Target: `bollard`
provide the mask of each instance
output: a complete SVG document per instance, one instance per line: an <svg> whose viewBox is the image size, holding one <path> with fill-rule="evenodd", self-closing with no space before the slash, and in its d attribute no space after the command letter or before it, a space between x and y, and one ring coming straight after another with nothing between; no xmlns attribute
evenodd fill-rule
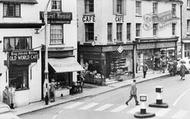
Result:
<svg viewBox="0 0 190 119"><path fill-rule="evenodd" d="M155 113L150 113L146 111L146 106L145 102L147 101L147 96L145 94L141 94L140 97L141 104L140 107L141 105L140 112L136 112L134 115L134 117L139 118L145 118L154 117L155 115Z"/></svg>
<svg viewBox="0 0 190 119"><path fill-rule="evenodd" d="M157 94L156 103L150 104L149 103L149 107L155 107L164 108L168 108L168 104L167 103L163 103L162 95L161 94L163 91L163 87L161 86L157 86L155 89L155 90Z"/></svg>

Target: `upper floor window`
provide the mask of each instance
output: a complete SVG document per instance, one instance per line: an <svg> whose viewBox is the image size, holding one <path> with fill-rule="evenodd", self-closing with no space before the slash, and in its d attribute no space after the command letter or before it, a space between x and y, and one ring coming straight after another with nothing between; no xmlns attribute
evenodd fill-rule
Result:
<svg viewBox="0 0 190 119"><path fill-rule="evenodd" d="M3 6L3 16L6 17L20 17L21 15L21 8L20 4L16 3L4 3Z"/></svg>
<svg viewBox="0 0 190 119"><path fill-rule="evenodd" d="M85 13L93 13L94 11L94 0L85 0Z"/></svg>
<svg viewBox="0 0 190 119"><path fill-rule="evenodd" d="M153 14L157 14L158 12L158 3L157 2L153 2Z"/></svg>
<svg viewBox="0 0 190 119"><path fill-rule="evenodd" d="M153 36L157 36L158 29L158 25L159 24L155 23L153 25Z"/></svg>
<svg viewBox="0 0 190 119"><path fill-rule="evenodd" d="M140 37L141 33L141 24L140 23L136 23L136 37Z"/></svg>
<svg viewBox="0 0 190 119"><path fill-rule="evenodd" d="M50 26L50 44L63 44L63 25L61 24L55 24L57 25L53 24Z"/></svg>
<svg viewBox="0 0 190 119"><path fill-rule="evenodd" d="M94 41L94 23L86 23L85 26L85 40L86 42L90 41Z"/></svg>
<svg viewBox="0 0 190 119"><path fill-rule="evenodd" d="M112 23L108 23L107 26L107 34L108 42L112 42Z"/></svg>
<svg viewBox="0 0 190 119"><path fill-rule="evenodd" d="M190 8L190 0L187 0L187 8Z"/></svg>
<svg viewBox="0 0 190 119"><path fill-rule="evenodd" d="M116 14L126 14L125 8L126 4L126 0L113 0L113 13Z"/></svg>
<svg viewBox="0 0 190 119"><path fill-rule="evenodd" d="M32 37L4 37L4 49L5 51L16 50L21 50L32 49Z"/></svg>
<svg viewBox="0 0 190 119"><path fill-rule="evenodd" d="M136 14L137 16L141 16L141 1L136 1Z"/></svg>
<svg viewBox="0 0 190 119"><path fill-rule="evenodd" d="M122 41L122 23L117 23L117 29L116 33L117 41Z"/></svg>
<svg viewBox="0 0 190 119"><path fill-rule="evenodd" d="M130 41L131 39L131 23L127 23L127 40Z"/></svg>
<svg viewBox="0 0 190 119"><path fill-rule="evenodd" d="M172 4L172 16L175 17L176 17L176 4Z"/></svg>
<svg viewBox="0 0 190 119"><path fill-rule="evenodd" d="M172 23L172 35L176 35L176 23Z"/></svg>
<svg viewBox="0 0 190 119"><path fill-rule="evenodd" d="M52 8L52 10L61 11L61 0L52 0L51 10Z"/></svg>
<svg viewBox="0 0 190 119"><path fill-rule="evenodd" d="M122 14L122 0L117 0L117 13Z"/></svg>

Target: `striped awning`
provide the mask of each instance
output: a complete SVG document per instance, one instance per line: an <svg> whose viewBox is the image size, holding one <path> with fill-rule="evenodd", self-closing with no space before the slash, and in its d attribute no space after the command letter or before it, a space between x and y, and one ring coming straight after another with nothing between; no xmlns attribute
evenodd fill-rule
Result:
<svg viewBox="0 0 190 119"><path fill-rule="evenodd" d="M30 4L35 4L39 3L35 0L0 0L0 3L4 3L7 2L5 3L10 2L17 3Z"/></svg>

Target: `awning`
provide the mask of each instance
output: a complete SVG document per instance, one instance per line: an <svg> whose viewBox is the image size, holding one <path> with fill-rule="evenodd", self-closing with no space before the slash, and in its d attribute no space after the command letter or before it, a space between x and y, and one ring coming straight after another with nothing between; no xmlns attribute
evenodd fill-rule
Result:
<svg viewBox="0 0 190 119"><path fill-rule="evenodd" d="M61 59L55 58L49 58L48 60L49 64L53 67L56 72L56 73L69 72L73 72L80 71L84 70L82 66L78 63L74 57L68 57L66 58L59 58Z"/></svg>
<svg viewBox="0 0 190 119"><path fill-rule="evenodd" d="M12 2L17 3L30 4L35 4L39 3L35 0L0 0L0 4L2 2Z"/></svg>

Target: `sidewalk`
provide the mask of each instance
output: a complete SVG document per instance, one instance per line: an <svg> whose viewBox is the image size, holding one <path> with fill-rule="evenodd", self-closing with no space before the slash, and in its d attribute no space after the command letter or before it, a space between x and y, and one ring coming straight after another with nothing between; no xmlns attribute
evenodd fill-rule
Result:
<svg viewBox="0 0 190 119"><path fill-rule="evenodd" d="M58 98L56 98L56 101L52 103L49 103L49 105L45 105L44 101L40 101L38 102L32 103L26 106L16 108L12 110L13 113L17 115L20 115L36 111L44 109L55 106L56 105L62 104L73 101L84 98L89 97L95 96L101 94L118 89L129 85L130 84L132 79L128 80L125 80L121 82L118 82L110 83L105 86L97 86L93 88L88 88L83 90L83 93L78 94L74 95L69 95ZM147 77L146 78L142 78L142 74L140 72L137 77L138 78L135 78L137 83L143 82L149 80L156 79L154 78L162 77L168 75L168 72L164 73L159 72L161 71L156 71L152 72L152 71L147 73Z"/></svg>

